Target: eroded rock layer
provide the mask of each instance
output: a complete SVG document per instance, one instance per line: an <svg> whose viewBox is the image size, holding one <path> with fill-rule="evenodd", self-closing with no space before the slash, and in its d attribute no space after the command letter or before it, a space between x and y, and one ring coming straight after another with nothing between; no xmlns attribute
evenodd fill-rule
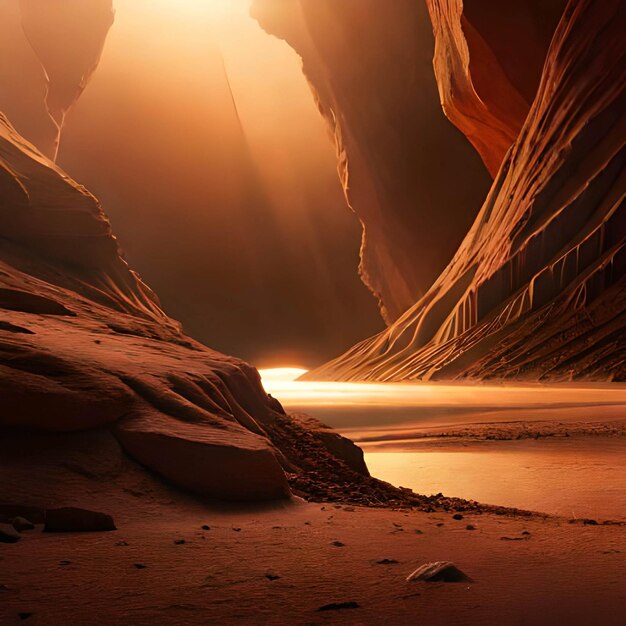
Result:
<svg viewBox="0 0 626 626"><path fill-rule="evenodd" d="M368 492L401 494L369 478L360 449L314 420L302 427L302 420L286 416L279 403L264 392L257 370L241 361L215 352L192 340L161 309L155 296L123 262L108 222L95 198L19 135L4 117L0 117L0 430L3 434L30 432L38 437L72 433L107 431L131 457L175 485L199 495L232 500L265 500L289 497L291 483L301 496L330 498L347 490L347 485L363 484ZM15 487L7 485L2 498L10 497Z"/></svg>
<svg viewBox="0 0 626 626"><path fill-rule="evenodd" d="M455 257L430 290L387 331L360 344L331 363L309 374L310 378L393 380L472 377L478 378L626 380L626 207L624 201L625 177L626 99L624 94L626 50L623 35L626 24L626 6L620 1L570 0L558 26L547 57L538 92L517 139L503 161L486 202ZM430 1L438 41L439 76L454 81L467 79L467 68L459 67L453 51L464 44L445 22L454 3ZM488 130L472 127L488 143L493 129L492 118L486 117ZM442 71L446 49L451 65Z"/></svg>
<svg viewBox="0 0 626 626"><path fill-rule="evenodd" d="M82 94L99 62L108 32L114 20L113 0L47 0L43 2L36 0L19 0L22 26L25 35L41 64L47 84L46 102L48 113L57 130L56 135L49 144L44 146L44 141L38 143L51 159L56 159L61 134L66 114Z"/></svg>
<svg viewBox="0 0 626 626"><path fill-rule="evenodd" d="M414 0L340 0L254 0L252 13L266 30L289 43L303 59L303 71L309 81L320 110L334 136L338 152L339 172L349 204L363 225L360 273L364 282L379 299L385 320L391 324L425 292L447 264L470 226L491 182L477 155L443 115L432 69L433 35L425 4Z"/></svg>
<svg viewBox="0 0 626 626"><path fill-rule="evenodd" d="M448 118L460 129L476 148L492 176L496 176L506 153L517 137L534 99L552 37L567 0L525 0L521 2L505 3L494 0L427 0L435 35L434 68L443 108Z"/></svg>

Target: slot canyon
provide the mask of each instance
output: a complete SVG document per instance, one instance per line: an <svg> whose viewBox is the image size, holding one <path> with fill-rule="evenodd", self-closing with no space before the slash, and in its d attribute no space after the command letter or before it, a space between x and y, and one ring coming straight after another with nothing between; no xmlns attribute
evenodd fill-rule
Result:
<svg viewBox="0 0 626 626"><path fill-rule="evenodd" d="M465 0L0 0L0 624L363 624L621 624L626 610L626 400L625 3L620 0L521 0L515 3Z"/></svg>

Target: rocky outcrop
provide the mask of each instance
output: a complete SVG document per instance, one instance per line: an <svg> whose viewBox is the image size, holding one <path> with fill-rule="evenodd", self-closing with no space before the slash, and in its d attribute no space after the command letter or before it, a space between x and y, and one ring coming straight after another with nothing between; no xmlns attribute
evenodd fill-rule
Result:
<svg viewBox="0 0 626 626"><path fill-rule="evenodd" d="M433 36L425 3L404 0L382 3L378 0L254 0L252 13L267 31L287 41L302 57L304 73L309 81L320 110L336 142L340 175L348 202L363 224L360 272L363 281L378 298L386 321L392 323L425 292L448 262L473 221L490 182L478 156L443 116L432 70Z"/></svg>
<svg viewBox="0 0 626 626"><path fill-rule="evenodd" d="M334 443L331 449L319 423L307 433L307 456L298 450L293 419L286 415L279 403L264 392L257 370L242 361L214 352L184 335L179 324L165 315L155 296L122 259L109 224L96 199L20 136L4 117L0 117L0 420L0 432L46 435L53 439L57 433L80 433L103 429L113 434L129 455L176 486L204 496L236 500L263 500L290 497L290 483L298 482L298 493L308 498L312 491L301 488L302 478L314 469L313 457L327 458L329 471L308 480L305 484L327 487L367 479L366 467L355 467L353 450ZM19 501L10 481L1 480L7 486L2 497ZM280 449L289 443L289 460ZM10 461L1 471L12 472ZM305 432L298 426L298 437Z"/></svg>
<svg viewBox="0 0 626 626"><path fill-rule="evenodd" d="M513 145L505 157L484 206L449 266L426 294L387 331L360 344L326 366L310 373L309 378L388 380L478 378L626 380L626 207L623 200L626 127L624 85L626 7L619 1L570 0L550 46L536 98ZM467 108L467 65L457 63L464 41L449 19L457 2L429 2L438 35L438 75L445 78L442 91L460 99L459 108L451 112L460 127L471 114ZM487 146L497 125L494 116L483 112L471 130ZM511 61L500 52L499 66L505 69ZM509 69L510 84L522 84ZM518 55L518 47L511 47L509 54ZM444 68L446 52L450 63Z"/></svg>
<svg viewBox="0 0 626 626"><path fill-rule="evenodd" d="M66 114L82 94L99 62L109 29L114 22L113 0L47 0L44 4L38 0L19 0L23 31L41 64L47 84L46 103L49 116L58 131L50 145L37 144L55 161Z"/></svg>
<svg viewBox="0 0 626 626"><path fill-rule="evenodd" d="M496 176L506 153L518 136L535 96L552 36L567 0L526 0L522 2L504 3L491 0L427 0L435 35L434 68L443 108L447 116L471 142L479 153L492 176Z"/></svg>

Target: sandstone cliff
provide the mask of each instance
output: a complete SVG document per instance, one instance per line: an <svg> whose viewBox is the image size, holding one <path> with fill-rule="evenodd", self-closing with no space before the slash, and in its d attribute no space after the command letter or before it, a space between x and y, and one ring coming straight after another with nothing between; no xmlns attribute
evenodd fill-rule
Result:
<svg viewBox="0 0 626 626"><path fill-rule="evenodd" d="M505 154L486 202L453 260L424 296L385 332L358 345L344 355L308 375L312 378L396 380L469 377L477 378L626 380L626 208L623 197L626 126L624 88L626 6L618 1L570 0L552 39L536 96L518 134L516 130L532 86L533 63L521 67L521 76L510 69L521 46L492 45L488 55L484 43L494 41L494 26L469 17L473 41L482 40L476 59L459 25L460 2L431 0L429 6L437 38L435 68L447 113L468 135L494 170ZM489 74L496 92L475 91L473 85L484 81ZM538 41L524 34L523 24L515 36L532 48ZM469 13L481 3L465 3ZM512 147L506 152L507 138L516 138ZM501 41L507 29L495 33Z"/></svg>
<svg viewBox="0 0 626 626"><path fill-rule="evenodd" d="M242 361L215 352L185 336L178 325L163 312L155 296L123 261L107 220L95 198L25 140L2 115L0 122L0 393L0 431L31 432L35 435L103 431L114 437L130 456L177 486L200 495L233 500L264 500L288 497L293 491L306 497L331 498L360 482L373 492L387 489L369 478L360 449L313 420L287 416L278 402L265 394L257 371ZM8 498L20 486L8 486L2 497ZM67 441L49 440L67 446Z"/></svg>

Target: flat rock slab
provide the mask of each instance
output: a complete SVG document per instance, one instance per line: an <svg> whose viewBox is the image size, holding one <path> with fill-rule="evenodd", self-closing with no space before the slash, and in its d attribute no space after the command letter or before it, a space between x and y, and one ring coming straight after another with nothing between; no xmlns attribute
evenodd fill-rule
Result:
<svg viewBox="0 0 626 626"><path fill-rule="evenodd" d="M466 574L456 567L454 563L447 561L437 561L439 562L428 563L421 566L406 578L408 582L415 581L438 582L473 582Z"/></svg>
<svg viewBox="0 0 626 626"><path fill-rule="evenodd" d="M117 530L113 518L107 514L79 508L67 507L62 508L46 510L44 532L86 532L109 531Z"/></svg>

